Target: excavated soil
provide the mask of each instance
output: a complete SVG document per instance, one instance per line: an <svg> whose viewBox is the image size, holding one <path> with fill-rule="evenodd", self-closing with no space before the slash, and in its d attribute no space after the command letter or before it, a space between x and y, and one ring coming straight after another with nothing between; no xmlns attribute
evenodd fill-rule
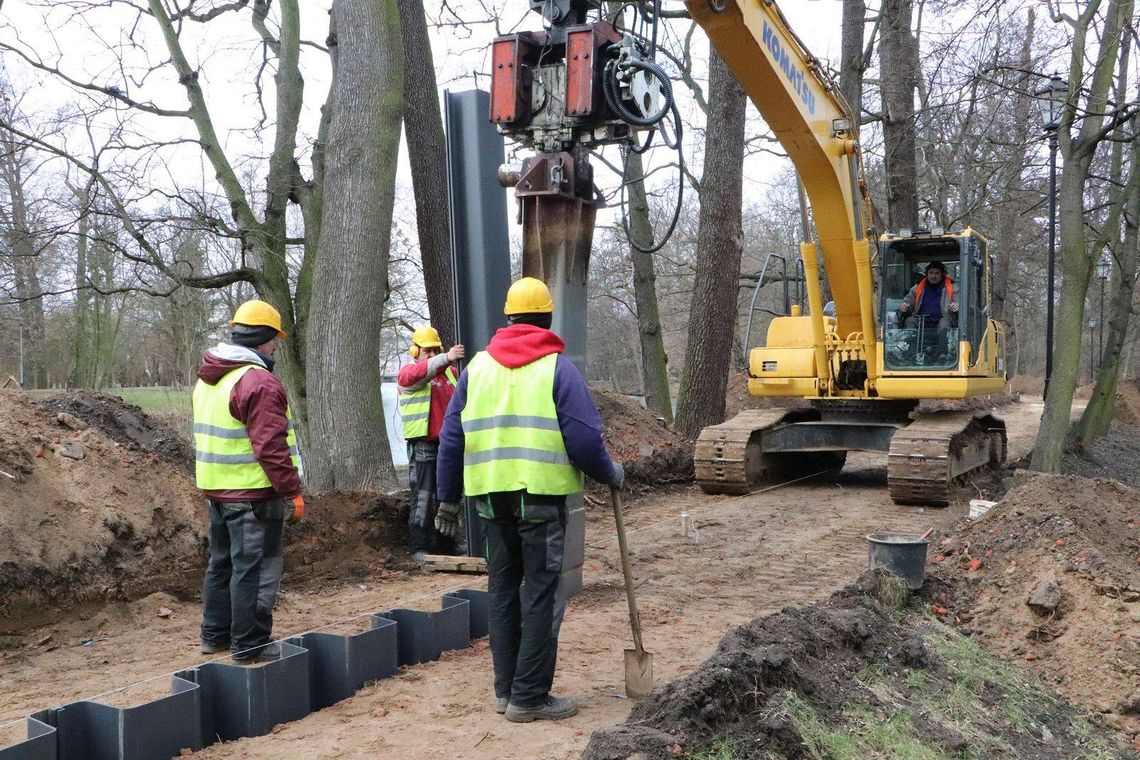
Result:
<svg viewBox="0 0 1140 760"><path fill-rule="evenodd" d="M1045 680L1056 684L1077 704L1097 714L1102 723L1140 738L1140 492L1114 481L1075 477L1019 473L1006 497L982 519L948 535L938 546L931 562L939 577L953 586L953 592L937 611L975 635L986 647L1006 657L1021 660ZM1054 582L1060 594L1046 607L1029 607L1028 600L1041 585Z"/></svg>
<svg viewBox="0 0 1140 760"><path fill-rule="evenodd" d="M108 397L96 397L99 406L66 405L96 422L94 428L77 415L36 403L18 391L0 391L0 522L0 624L31 624L71 604L135 597L158 588L186 589L204 551L205 509L181 464L172 464L158 453L172 451L156 442L169 439L157 434L142 413L120 404L122 415L112 415ZM103 431L107 426L153 443L151 451L140 445L123 443ZM103 414L89 413L101 406Z"/></svg>
<svg viewBox="0 0 1140 760"><path fill-rule="evenodd" d="M154 454L164 461L192 472L194 455L192 445L186 438L160 423L154 421L138 407L126 404L119 398L92 391L63 391L46 399L39 405L51 411L71 414L131 451L138 451Z"/></svg>
<svg viewBox="0 0 1140 760"><path fill-rule="evenodd" d="M0 391L0 648L6 635L70 615L78 608L136 599L160 590L184 599L197 596L206 557L208 521L204 502L192 481L192 448L178 433L115 397L89 392L67 392L38 403L18 391ZM403 542L406 492L383 495L333 494L310 498L304 522L286 528L287 552L308 577L366 577L386 567L409 563L406 553L392 549Z"/></svg>
<svg viewBox="0 0 1140 760"><path fill-rule="evenodd" d="M630 486L656 486L690 481L693 477L692 444L665 424L664 420L627 397L603 389L592 389L592 394L601 416L607 448L614 460L622 463Z"/></svg>
<svg viewBox="0 0 1140 760"><path fill-rule="evenodd" d="M872 572L818 604L788 608L728 632L712 656L693 673L660 688L634 708L624 725L595 731L582 757L586 760L647 760L683 757L773 758L874 757L1023 757L1069 759L1082 755L1093 745L1126 756L1120 739L1086 724L1074 708L930 617L921 598L908 600L905 588L887 575Z"/></svg>

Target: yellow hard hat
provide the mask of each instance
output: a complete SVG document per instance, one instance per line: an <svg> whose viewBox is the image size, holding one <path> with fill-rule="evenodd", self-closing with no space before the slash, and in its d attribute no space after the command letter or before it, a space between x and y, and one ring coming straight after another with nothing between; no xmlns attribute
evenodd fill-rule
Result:
<svg viewBox="0 0 1140 760"><path fill-rule="evenodd" d="M553 302L549 291L545 283L538 279L531 277L523 277L512 284L508 292L504 308L504 314L509 316L518 314L541 313L553 313Z"/></svg>
<svg viewBox="0 0 1140 760"><path fill-rule="evenodd" d="M281 329L282 325L280 313L271 305L263 301L254 299L245 302L239 306L235 312L230 325L263 326L270 327L278 331L278 338L284 338L288 335Z"/></svg>
<svg viewBox="0 0 1140 760"><path fill-rule="evenodd" d="M431 347L442 348L442 343L437 330L429 325L422 325L415 329L413 333L412 340L413 344L409 351L413 358L418 358L421 348L426 348Z"/></svg>

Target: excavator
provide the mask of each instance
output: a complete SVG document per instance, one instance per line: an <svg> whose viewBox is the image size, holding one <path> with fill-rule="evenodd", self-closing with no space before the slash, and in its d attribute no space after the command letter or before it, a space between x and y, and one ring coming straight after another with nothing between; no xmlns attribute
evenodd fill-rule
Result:
<svg viewBox="0 0 1140 760"><path fill-rule="evenodd" d="M790 27L775 0L685 0L689 15L703 30L794 164L809 200L816 235L800 245L807 305L796 305L770 323L765 344L748 351L748 387L754 397L807 400L800 407L750 410L701 432L694 453L697 482L706 493L745 494L765 484L841 470L849 451L887 452L889 495L898 504L943 506L951 502L956 481L973 471L1005 462L1005 423L989 413L956 410L920 411L920 401L963 399L1002 392L1006 386L1004 328L990 317L990 262L986 237L974 230L900 230L877 234L858 135L858 117L824 69ZM676 109L667 77L653 59L662 0L616 3L619 13L632 6L642 19L642 32L630 31L597 0L530 0L532 9L542 14L545 30L497 37L492 56L491 119L503 133L536 150L503 184L514 184L524 230L523 271L547 280L567 304L583 303L594 216L602 201L589 172L589 152L609 143L640 151ZM902 303L932 262L942 262L957 304L957 312L936 327L908 318ZM824 275L832 297L825 309Z"/></svg>

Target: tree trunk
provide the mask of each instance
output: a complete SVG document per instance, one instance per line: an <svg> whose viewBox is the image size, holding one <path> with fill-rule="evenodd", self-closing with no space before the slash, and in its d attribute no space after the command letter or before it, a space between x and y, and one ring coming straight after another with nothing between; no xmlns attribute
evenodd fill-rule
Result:
<svg viewBox="0 0 1140 760"><path fill-rule="evenodd" d="M641 372L647 408L664 418L667 423L672 424L673 414L667 367L667 358L664 347L656 288L656 279L653 254L643 252L631 245L630 251L633 267L634 294L637 311L638 330L642 357ZM631 151L626 159L624 180L629 191L630 232L642 247L650 247L654 239L645 189L642 156Z"/></svg>
<svg viewBox="0 0 1140 760"><path fill-rule="evenodd" d="M23 161L26 148L6 135L0 144L3 154L0 158L0 169L7 192L9 205L0 215L7 227L5 237L13 268L20 320L22 384L26 387L40 388L46 385L44 354L44 307L39 275L38 245L30 226L29 210L24 193Z"/></svg>
<svg viewBox="0 0 1140 760"><path fill-rule="evenodd" d="M1014 250L1019 222L1026 205L1022 174L1027 161L1028 130L1033 111L1031 77L1024 73L1014 87L1013 118L1014 133L1009 137L1013 148L1007 163L1008 168L1003 201L996 209L996 250L991 249L994 259L992 275L992 318L1005 324L1007 354L1017 344L1016 327L1007 314L1008 290L1015 256ZM1032 71L1033 42L1035 35L1035 10L1030 8L1018 65L1025 72ZM1007 356L1007 367L1016 365L1016 361L1009 361Z"/></svg>
<svg viewBox="0 0 1140 760"><path fill-rule="evenodd" d="M453 345L456 334L451 257L450 225L445 136L441 117L434 64L422 0L398 0L403 43L406 88L404 94L404 132L407 142L412 175L419 246L423 270L425 293L433 327L437 329L445 346Z"/></svg>
<svg viewBox="0 0 1140 760"><path fill-rule="evenodd" d="M1127 183L1120 185L1123 162L1123 143L1118 142L1126 136L1123 127L1116 132L1118 141L1113 144L1109 175L1114 190L1110 193L1115 208L1109 215L1106 234L1112 237L1110 244L1114 261L1112 298L1109 313L1109 327L1094 391L1079 421L1075 434L1081 448L1088 450L1096 439L1108 432L1114 413L1117 388L1124 368L1123 351L1130 324L1137 266L1137 225L1140 220L1140 134L1133 134L1130 150L1130 162ZM1128 88L1130 51L1129 39L1125 36L1121 48L1116 95L1116 103L1126 102ZM1120 217L1125 222L1125 235L1121 238ZM1134 128L1140 127L1140 120L1133 118Z"/></svg>
<svg viewBox="0 0 1140 760"><path fill-rule="evenodd" d="M724 420L726 384L736 319L736 293L740 275L742 248L742 178L746 99L744 93L719 55L710 54L709 103L696 258L696 273L687 336L687 346L676 415L676 429L694 440L704 427Z"/></svg>
<svg viewBox="0 0 1140 760"><path fill-rule="evenodd" d="M917 41L912 32L912 0L884 0L882 8L882 34L880 44L881 91L888 207L888 224L891 230L916 227L918 222L916 136L914 99L918 78L921 74Z"/></svg>
<svg viewBox="0 0 1140 760"><path fill-rule="evenodd" d="M1058 132L1060 149L1064 162L1059 191L1061 289L1055 324L1054 366L1042 419L1031 460L1031 467L1037 471L1056 472L1060 469L1068 436L1072 403L1079 376L1086 297L1094 263L1090 258L1085 233L1084 193L1097 146L1104 137L1101 133L1108 109L1108 102L1125 20L1131 18L1134 0L1109 0L1104 16L1095 16L1100 3L1090 4L1075 25L1069 76L1070 90ZM1085 49L1089 28L1097 17L1105 25L1098 37L1100 41L1094 73L1087 87L1079 135L1074 137L1070 133L1076 118L1076 107L1082 93Z"/></svg>
<svg viewBox="0 0 1140 760"><path fill-rule="evenodd" d="M864 45L866 13L866 0L843 0L840 89L851 110L855 122L854 127L858 129L862 115L862 102L864 67Z"/></svg>
<svg viewBox="0 0 1140 760"><path fill-rule="evenodd" d="M308 485L312 490L374 490L395 480L384 418L378 362L382 310L387 297L387 272L403 95L403 56L396 0L336 0L333 6L338 38L338 54L333 113L329 137L322 231L312 285L313 295L308 328L307 365L310 443L306 456Z"/></svg>

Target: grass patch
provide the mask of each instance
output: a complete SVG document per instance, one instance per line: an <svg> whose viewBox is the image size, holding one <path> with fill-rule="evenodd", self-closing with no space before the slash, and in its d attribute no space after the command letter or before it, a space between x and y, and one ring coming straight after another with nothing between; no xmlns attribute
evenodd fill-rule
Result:
<svg viewBox="0 0 1140 760"><path fill-rule="evenodd" d="M155 387L151 388L129 388L107 389L106 394L120 397L125 403L137 406L148 414L175 414L181 412L189 414L191 407L191 391L187 389L177 389L166 387Z"/></svg>
<svg viewBox="0 0 1140 760"><path fill-rule="evenodd" d="M687 755L688 760L737 760L739 756L738 751L738 743L726 737L721 737L714 740L708 747Z"/></svg>

